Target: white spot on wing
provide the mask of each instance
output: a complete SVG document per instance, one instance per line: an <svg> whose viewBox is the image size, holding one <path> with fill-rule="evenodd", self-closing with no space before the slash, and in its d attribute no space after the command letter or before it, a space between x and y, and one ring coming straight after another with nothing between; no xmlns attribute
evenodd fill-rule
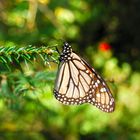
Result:
<svg viewBox="0 0 140 140"><path fill-rule="evenodd" d="M100 96L100 93L97 93L96 96L98 98L100 98L101 94Z"/></svg>
<svg viewBox="0 0 140 140"><path fill-rule="evenodd" d="M95 102L95 98L92 98L92 101Z"/></svg>
<svg viewBox="0 0 140 140"><path fill-rule="evenodd" d="M102 92L106 92L106 88L101 88L100 91Z"/></svg>
<svg viewBox="0 0 140 140"><path fill-rule="evenodd" d="M95 86L98 87L98 83L96 82L95 81Z"/></svg>

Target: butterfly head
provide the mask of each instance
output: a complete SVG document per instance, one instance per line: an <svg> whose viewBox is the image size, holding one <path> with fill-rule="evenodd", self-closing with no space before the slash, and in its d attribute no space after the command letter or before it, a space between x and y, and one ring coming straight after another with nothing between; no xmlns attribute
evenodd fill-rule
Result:
<svg viewBox="0 0 140 140"><path fill-rule="evenodd" d="M71 56L72 50L70 45L66 42L64 42L63 49L63 50L60 56L60 61L67 61L71 60Z"/></svg>

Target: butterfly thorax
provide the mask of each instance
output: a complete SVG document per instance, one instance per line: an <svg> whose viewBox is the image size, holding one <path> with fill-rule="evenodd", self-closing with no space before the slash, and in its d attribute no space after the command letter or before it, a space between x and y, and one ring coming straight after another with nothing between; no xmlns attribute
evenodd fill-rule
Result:
<svg viewBox="0 0 140 140"><path fill-rule="evenodd" d="M67 61L71 60L71 56L72 50L70 45L66 42L65 42L63 46L63 50L60 56L60 60L59 58L60 62L63 61Z"/></svg>

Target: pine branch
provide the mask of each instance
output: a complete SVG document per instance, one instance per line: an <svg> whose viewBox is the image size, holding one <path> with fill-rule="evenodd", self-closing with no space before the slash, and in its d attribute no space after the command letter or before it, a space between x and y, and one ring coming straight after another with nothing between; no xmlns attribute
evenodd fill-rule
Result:
<svg viewBox="0 0 140 140"><path fill-rule="evenodd" d="M15 101L18 97L18 95L23 95L23 93L35 92L39 92L42 87L43 90L47 83L47 87L54 82L55 72L49 71L34 71L33 73L26 75L26 71L24 74L24 70L21 69L24 68L20 65L24 63L26 64L35 62L40 64L40 61L44 63L49 65L50 63L51 62L58 63L58 60L59 54L56 48L57 44L56 46L46 46L36 47L36 46L18 47L13 45L11 46L0 47L0 73L1 71L0 78L0 98L7 98L7 100L11 100L15 99ZM21 71L16 71L16 69L18 69ZM8 73L7 71L8 68Z"/></svg>
<svg viewBox="0 0 140 140"><path fill-rule="evenodd" d="M2 66L6 66L9 70L17 68L21 70L20 63L24 62L26 64L28 62L36 61L38 58L39 57L41 58L44 63L45 64L49 64L49 62L53 62L57 63L58 59L57 60L58 56L58 53L55 48L56 47L49 47L43 46L39 47L31 46L31 45L27 47L20 47L20 48L15 46L5 47L0 47L0 64L3 70L5 69L3 69L4 67Z"/></svg>

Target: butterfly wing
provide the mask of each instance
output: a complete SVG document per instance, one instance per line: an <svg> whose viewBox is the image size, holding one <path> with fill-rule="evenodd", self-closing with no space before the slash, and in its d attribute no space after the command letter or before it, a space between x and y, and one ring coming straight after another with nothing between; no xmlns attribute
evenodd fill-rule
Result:
<svg viewBox="0 0 140 140"><path fill-rule="evenodd" d="M89 88L89 81L87 80L91 80L87 74L83 74L84 72L82 71L86 70L86 69L83 64L81 64L82 61L80 57L74 53L71 54L72 59L71 61L65 62L60 62L59 71L58 69L57 78L55 84L54 92L55 94L56 99L57 99L64 104L68 105L77 104L81 104L87 102L88 102L89 98L89 92L88 94Z"/></svg>
<svg viewBox="0 0 140 140"><path fill-rule="evenodd" d="M57 78L55 83L54 94L57 100L58 100L64 104L68 105L72 105L77 104L75 105L86 103L90 103L94 105L98 108L105 112L110 112L114 111L115 106L114 99L106 83L105 82L93 68L91 68L87 62L81 58L76 54L74 52L70 52L68 56L62 54L61 59L64 61L60 61L59 69L57 74ZM66 60L65 58L66 56Z"/></svg>
<svg viewBox="0 0 140 140"><path fill-rule="evenodd" d="M90 103L94 105L98 108L105 112L113 112L115 108L115 104L114 99L110 90L106 83L100 75L92 68L91 67L86 61L82 59L84 64L87 69L88 76L89 74L92 79L92 82L90 86L92 87L90 91L88 92L92 94L91 102Z"/></svg>

